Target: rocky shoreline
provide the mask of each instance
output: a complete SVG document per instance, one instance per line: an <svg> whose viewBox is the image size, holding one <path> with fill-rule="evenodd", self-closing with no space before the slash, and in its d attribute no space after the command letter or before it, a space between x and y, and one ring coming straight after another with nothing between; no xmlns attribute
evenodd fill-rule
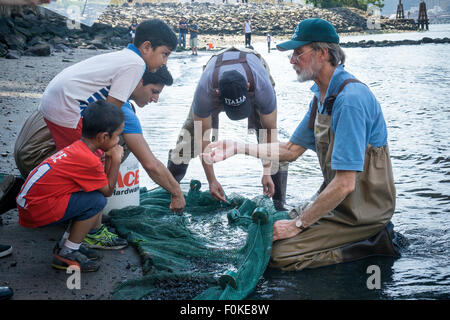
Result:
<svg viewBox="0 0 450 320"><path fill-rule="evenodd" d="M13 59L18 58L22 55L47 56L54 52L65 52L70 54L75 48L96 49L118 49L128 44L130 40L128 30L132 18L137 18L138 22L150 18L158 18L166 21L177 33L178 21L182 16L192 19L198 24L200 31L199 48L205 50L208 42L214 43L215 49L242 42L243 32L242 22L247 15L253 23L253 35L263 37L266 32L271 32L273 37L288 38L293 32L298 21L312 17L320 17L328 20L335 25L339 33L359 33L369 31L365 12L352 8L341 8L323 9L284 4L220 4L198 3L187 4L173 3L147 3L130 5L126 3L120 6L111 5L100 15L97 23L90 27L82 25L77 29L71 29L67 19L45 9L27 7L13 10L8 16L0 17L0 56ZM381 32L391 32L397 30L408 31L417 30L413 20L406 20L396 21L381 19Z"/></svg>
<svg viewBox="0 0 450 320"><path fill-rule="evenodd" d="M444 37L446 38L437 38L433 39L428 37L425 37L420 40L406 40L408 39L395 41L388 40L378 41L371 40L365 41L367 40L362 40L358 42L349 42L341 43L340 46L346 48L352 48L359 47L363 48L374 47L387 47L403 45L417 45L434 43L435 44L446 44L450 43L450 38Z"/></svg>

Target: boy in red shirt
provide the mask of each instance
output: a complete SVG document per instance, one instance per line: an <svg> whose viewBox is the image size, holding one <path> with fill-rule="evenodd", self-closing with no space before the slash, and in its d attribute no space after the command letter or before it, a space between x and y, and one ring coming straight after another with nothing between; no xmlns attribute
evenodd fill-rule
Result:
<svg viewBox="0 0 450 320"><path fill-rule="evenodd" d="M101 223L101 210L106 206L106 198L112 195L117 181L118 173L124 149L118 144L119 138L124 126L124 116L122 111L111 103L104 101L98 101L89 105L85 112L83 119L82 138L48 158L31 172L17 197L17 203L19 215L19 224L25 227L34 228L57 224L70 221L69 227L54 251L52 266L59 269L66 269L72 265L77 265L82 272L95 271L100 267L94 260L98 258L93 251L81 245L83 240L102 239L96 242L97 248L112 249L121 249L127 245L127 241L110 232ZM99 157L94 154L99 149L105 152L105 169Z"/></svg>

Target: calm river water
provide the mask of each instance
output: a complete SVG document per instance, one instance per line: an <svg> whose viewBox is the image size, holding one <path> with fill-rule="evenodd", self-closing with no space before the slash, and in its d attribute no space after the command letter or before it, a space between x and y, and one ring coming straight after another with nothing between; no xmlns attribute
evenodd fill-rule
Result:
<svg viewBox="0 0 450 320"><path fill-rule="evenodd" d="M393 220L395 230L405 236L409 243L399 259L383 258L372 258L356 262L298 272L285 272L268 270L250 298L257 299L450 299L450 252L449 248L450 180L450 44L427 44L422 45L381 48L344 48L347 56L346 69L370 87L381 104L388 127L388 135L397 192L397 205ZM173 53L169 60L168 66L175 79L174 85L164 89L158 104L152 104L138 111L143 127L145 137L156 155L163 163L167 163L167 153L174 145L181 127L187 115L202 67L209 59L211 53L201 52L196 58L187 53ZM269 64L276 86L278 105L278 124L281 141L287 140L303 117L312 95L309 89L313 82L298 83L285 53L272 50L269 54L265 43L257 43L253 46L261 53ZM227 193L237 192L251 198L261 194L261 166L259 160L242 156L237 156L215 165L216 176ZM292 205L307 200L316 192L323 180L315 153L308 150L300 159L290 165L287 194L287 203ZM431 25L429 32L422 32L342 37L340 41L420 39L424 37L439 38L450 37L450 25ZM232 122L223 114L220 119L220 139L226 138L243 141L256 141L254 135L247 135L246 121ZM194 159L182 184L184 191L190 179L200 179L203 184L203 189L207 191L207 183L199 159ZM369 290L366 283L370 275L366 271L369 265L379 265L381 273L381 288ZM141 168L141 186L152 188L156 186Z"/></svg>

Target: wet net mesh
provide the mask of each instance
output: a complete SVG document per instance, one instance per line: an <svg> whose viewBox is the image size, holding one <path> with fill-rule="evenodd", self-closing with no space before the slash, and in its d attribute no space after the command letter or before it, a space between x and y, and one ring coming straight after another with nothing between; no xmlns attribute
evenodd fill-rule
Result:
<svg viewBox="0 0 450 320"><path fill-rule="evenodd" d="M273 221L288 218L287 212L276 212L270 199L262 196L250 200L234 193L227 197L228 203L218 202L206 191L201 191L201 182L192 179L186 198L185 212L180 216L169 211L170 193L160 188L150 191L141 189L139 206L110 211L112 224L120 235L128 240L138 251L141 256L144 276L138 279L128 280L117 285L113 294L114 299L200 299L204 300L213 299L244 299L253 291L268 265L272 244Z"/></svg>

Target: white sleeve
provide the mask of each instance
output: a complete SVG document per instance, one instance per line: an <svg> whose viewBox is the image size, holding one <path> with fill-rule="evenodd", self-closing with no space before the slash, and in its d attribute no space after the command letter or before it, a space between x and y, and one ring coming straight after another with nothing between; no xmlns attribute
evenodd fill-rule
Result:
<svg viewBox="0 0 450 320"><path fill-rule="evenodd" d="M127 101L131 94L137 86L143 75L145 71L145 65L137 64L133 64L127 65L120 69L112 79L111 87L108 95L123 102Z"/></svg>

